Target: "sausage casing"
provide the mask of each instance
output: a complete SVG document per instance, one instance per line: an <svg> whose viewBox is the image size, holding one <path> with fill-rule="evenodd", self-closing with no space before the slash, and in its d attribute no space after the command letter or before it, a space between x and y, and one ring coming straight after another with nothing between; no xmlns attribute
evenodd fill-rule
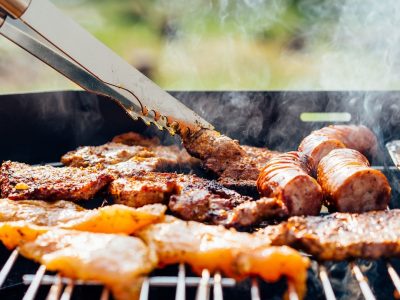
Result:
<svg viewBox="0 0 400 300"><path fill-rule="evenodd" d="M310 169L308 157L302 153L296 152L288 152L276 156L271 159L261 171L257 181L257 188L261 195L267 197L275 197L281 200L287 207L290 215L318 215L321 209L322 203L322 190L317 181L309 175Z"/></svg>
<svg viewBox="0 0 400 300"><path fill-rule="evenodd" d="M391 189L387 179L383 173L370 167L370 165L366 157L356 150L348 149L334 149L329 154L322 158L318 166L317 175L318 181L322 188L325 196L326 205L332 210L336 211L358 213L373 210L382 210L386 208L390 200Z"/></svg>

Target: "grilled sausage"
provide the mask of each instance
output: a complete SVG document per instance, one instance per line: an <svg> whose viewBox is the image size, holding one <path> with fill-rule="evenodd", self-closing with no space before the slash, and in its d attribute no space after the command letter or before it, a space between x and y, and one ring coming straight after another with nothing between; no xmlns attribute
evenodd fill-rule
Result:
<svg viewBox="0 0 400 300"><path fill-rule="evenodd" d="M318 166L317 175L318 181L324 192L326 204L331 210L343 212L351 212L355 213L376 210L382 210L386 208L390 200L391 189L389 185L388 181L383 173L370 167L369 163L366 157L356 150L348 149L335 149L323 158L321 160Z"/></svg>
<svg viewBox="0 0 400 300"><path fill-rule="evenodd" d="M354 149L366 155L372 155L376 154L377 148L377 139L373 132L365 126L347 125L332 125L312 132L310 135L303 139L298 149L300 151L312 158L312 169L316 171L318 164L322 158L334 149L343 148L347 148Z"/></svg>
<svg viewBox="0 0 400 300"><path fill-rule="evenodd" d="M261 171L257 181L257 188L261 195L267 197L275 197L282 201L287 207L290 215L318 215L321 209L323 193L321 188L315 179L308 175L310 168L308 164L308 157L302 153L296 152L288 152L276 156L271 159Z"/></svg>

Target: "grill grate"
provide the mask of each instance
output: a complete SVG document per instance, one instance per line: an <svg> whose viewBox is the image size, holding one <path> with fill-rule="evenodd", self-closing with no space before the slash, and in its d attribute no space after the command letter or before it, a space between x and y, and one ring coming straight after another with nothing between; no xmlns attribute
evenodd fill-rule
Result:
<svg viewBox="0 0 400 300"><path fill-rule="evenodd" d="M214 300L223 300L224 297L223 288L231 288L236 286L236 280L229 278L223 278L219 272L215 273L212 279L209 270L203 270L201 277L194 277L186 276L185 264L179 264L176 276L152 276L144 279L141 287L140 296L140 300L148 300L152 287L169 288L176 288L175 300L186 300L186 287L197 287L196 300L208 300L210 296L211 287L213 291L212 295ZM50 286L46 299L49 300L70 300L76 286L102 286L100 282L90 281L73 280L60 276L59 274L53 275L46 274L46 266L40 265L35 274L25 274L22 278L24 284L28 286L27 290L22 300L34 300L41 286ZM376 298L368 282L367 278L362 271L359 265L355 262L351 262L349 266L362 294L366 300L375 300ZM329 273L325 265L314 261L320 282L326 299L329 300L335 300L336 296L329 277ZM17 261L19 257L18 248L12 251L0 271L0 288L2 287ZM400 295L400 277L390 261L385 262L388 275L392 282L396 292ZM249 292L249 298L252 300L261 300L262 296L260 291L259 280L252 277ZM387 148L396 166L400 165L396 160L399 156L398 151L398 147L394 147L392 143L388 143ZM292 282L288 281L288 298L291 300L298 300L299 298ZM107 300L111 297L107 288L103 287L99 300ZM398 168L391 166L382 167L378 166L374 168L385 170L394 170Z"/></svg>
<svg viewBox="0 0 400 300"><path fill-rule="evenodd" d="M224 299L223 288L231 288L236 286L236 281L230 278L223 278L218 271L211 279L209 270L203 270L201 277L186 277L185 266L181 263L178 267L177 276L154 276L146 278L143 282L140 294L140 300L145 300L149 299L149 295L152 287L176 288L175 300L186 300L186 287L197 287L196 300L206 300L210 298L210 290L212 287L214 300L220 300ZM75 287L80 286L101 286L100 282L90 281L73 280L62 277L58 274L54 275L46 275L46 266L40 265L35 274L24 274L23 281L28 288L22 300L34 300L40 286L50 286L46 299L49 300L66 300L71 299ZM366 277L359 266L356 262L351 262L349 265L363 295L366 300L372 300L376 299ZM319 264L314 261L316 265L325 296L326 300L334 300L336 297L330 281L327 269L324 264ZM16 248L10 255L0 272L0 289L18 258L18 251ZM388 260L386 264L388 274L391 279L396 291L400 294L400 278L397 272ZM249 299L254 300L258 300L262 299L259 286L259 282L257 278L252 278L249 293ZM292 283L288 281L288 295L290 300L295 300L299 299ZM109 292L104 286L100 296L99 300L108 300L110 296Z"/></svg>

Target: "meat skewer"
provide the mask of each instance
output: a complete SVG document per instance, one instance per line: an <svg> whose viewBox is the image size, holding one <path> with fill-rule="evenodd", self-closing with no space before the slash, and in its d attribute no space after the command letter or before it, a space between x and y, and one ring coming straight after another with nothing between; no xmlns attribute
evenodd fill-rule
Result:
<svg viewBox="0 0 400 300"><path fill-rule="evenodd" d="M378 170L372 169L367 159L359 151L348 149L337 149L332 151L321 160L318 166L317 177L320 184L324 192L326 204L331 210L343 212L363 212L373 210L381 210L386 209L390 200L391 188L384 174Z"/></svg>
<svg viewBox="0 0 400 300"><path fill-rule="evenodd" d="M320 212L322 204L322 190L316 180L309 175L310 169L307 156L298 152L289 152L275 156L269 161L261 172L258 178L257 185L259 191L262 196L275 198L283 202L286 206L290 215L316 215Z"/></svg>
<svg viewBox="0 0 400 300"><path fill-rule="evenodd" d="M318 164L322 158L334 149L343 148L348 148L356 150L366 155L372 155L376 154L377 148L377 140L375 135L371 130L364 126L348 125L332 125L312 132L311 134L303 139L299 146L298 151L305 153L312 158L311 162L312 170L316 171Z"/></svg>

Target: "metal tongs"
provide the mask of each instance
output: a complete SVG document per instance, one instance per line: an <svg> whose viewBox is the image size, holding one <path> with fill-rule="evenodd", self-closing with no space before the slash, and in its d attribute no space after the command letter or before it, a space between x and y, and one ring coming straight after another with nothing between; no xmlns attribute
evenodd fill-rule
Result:
<svg viewBox="0 0 400 300"><path fill-rule="evenodd" d="M148 124L153 123L160 129L166 128L171 134L195 130L202 128L214 129L211 125L175 98L163 90L86 31L71 19L67 17L51 3L47 0L0 0L0 33L7 38L47 64L86 90L91 92L109 97L117 101L134 119L141 118Z"/></svg>

